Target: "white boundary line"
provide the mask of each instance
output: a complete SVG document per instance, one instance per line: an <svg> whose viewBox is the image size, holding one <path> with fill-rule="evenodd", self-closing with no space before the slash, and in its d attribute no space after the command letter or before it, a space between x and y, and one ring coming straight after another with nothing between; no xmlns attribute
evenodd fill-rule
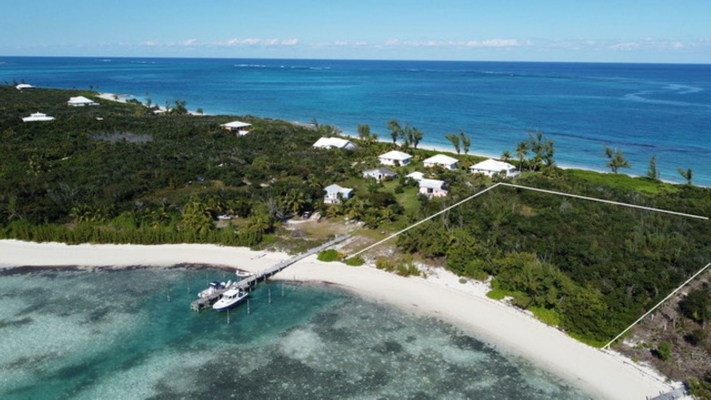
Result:
<svg viewBox="0 0 711 400"><path fill-rule="evenodd" d="M557 195L576 198L586 200L600 202L615 205L639 209L656 212L663 213L692 218L705 220L709 220L708 217L684 213L672 211L637 205L606 200L560 192L523 186L509 183L499 183L502 185L522 189Z"/></svg>
<svg viewBox="0 0 711 400"><path fill-rule="evenodd" d="M479 192L422 220L415 223L351 255L346 258L355 257L409 230L444 213L493 189L501 185L526 190L592 201L633 208L649 211L703 220L709 220L708 217L643 206L584 196L571 194L549 190L536 188L501 182L494 185ZM656 305L604 346L601 349L609 349L609 346L675 294L710 266L710 262L682 284Z"/></svg>
<svg viewBox="0 0 711 400"><path fill-rule="evenodd" d="M618 202L590 197L536 188L501 182L499 182L490 187L483 190L447 208L413 224L353 254L346 258L351 258L357 256L397 236L423 223L472 199L501 185L520 189L540 192L544 193L569 197L627 207L662 213L691 218L705 220L709 220L708 217L678 212L631 204Z"/></svg>
<svg viewBox="0 0 711 400"><path fill-rule="evenodd" d="M609 349L609 346L623 335L638 323L664 303L667 300L680 290L686 285L708 268L711 264L709 263L682 284L651 309L643 315L617 336L601 348L604 349Z"/></svg>
<svg viewBox="0 0 711 400"><path fill-rule="evenodd" d="M465 199L460 201L453 205L446 208L399 231L369 246L347 257L348 258L355 257L397 236L421 224L458 206L468 201L497 187L503 183L498 183L477 193Z"/></svg>

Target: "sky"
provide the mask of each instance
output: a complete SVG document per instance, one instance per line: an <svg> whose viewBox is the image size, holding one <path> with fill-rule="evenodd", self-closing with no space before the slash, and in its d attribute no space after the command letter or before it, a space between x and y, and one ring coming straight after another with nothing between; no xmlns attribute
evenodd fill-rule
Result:
<svg viewBox="0 0 711 400"><path fill-rule="evenodd" d="M3 20L0 24L0 56L212 57L231 58L393 59L436 60L703 63L711 63L711 0L598 0L594 1L548 0L442 0L438 1L412 0L271 0L259 1L225 0L192 1L182 0L132 0L110 1L84 0L22 0L2 7Z"/></svg>

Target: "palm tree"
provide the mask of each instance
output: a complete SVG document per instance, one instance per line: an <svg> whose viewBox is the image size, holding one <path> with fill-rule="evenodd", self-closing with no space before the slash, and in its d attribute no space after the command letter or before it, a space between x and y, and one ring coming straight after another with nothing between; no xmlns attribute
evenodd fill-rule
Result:
<svg viewBox="0 0 711 400"><path fill-rule="evenodd" d="M390 130L390 134L394 144L396 143L398 138L401 136L403 131L399 123L396 119L393 119L387 122L387 129Z"/></svg>
<svg viewBox="0 0 711 400"><path fill-rule="evenodd" d="M183 207L182 225L184 229L194 232L201 235L205 234L214 228L214 226L210 210L205 204L197 200L192 200Z"/></svg>
<svg viewBox="0 0 711 400"><path fill-rule="evenodd" d="M457 154L461 153L460 152L460 140L461 140L460 136L454 133L449 133L451 134L446 134L445 137L453 146Z"/></svg>
<svg viewBox="0 0 711 400"><path fill-rule="evenodd" d="M463 149L465 154L468 154L471 143L471 142L470 138L466 135L464 131L460 129L460 133L459 134ZM456 153L459 153L458 149Z"/></svg>
<svg viewBox="0 0 711 400"><path fill-rule="evenodd" d="M504 162L508 162L510 161L512 157L510 152L507 150L506 150L502 153L501 158L501 160Z"/></svg>
<svg viewBox="0 0 711 400"><path fill-rule="evenodd" d="M676 171L687 181L688 186L692 184L693 171L690 168L686 170L680 168Z"/></svg>
<svg viewBox="0 0 711 400"><path fill-rule="evenodd" d="M622 152L611 148L607 146L605 148L605 154L609 160L606 166L609 167L614 174L618 173L619 168L631 168L630 164L624 157Z"/></svg>
<svg viewBox="0 0 711 400"><path fill-rule="evenodd" d="M522 167L524 163L525 158L528 154L529 150L529 144L526 140L519 142L516 148L516 154L519 160L519 171L522 171Z"/></svg>

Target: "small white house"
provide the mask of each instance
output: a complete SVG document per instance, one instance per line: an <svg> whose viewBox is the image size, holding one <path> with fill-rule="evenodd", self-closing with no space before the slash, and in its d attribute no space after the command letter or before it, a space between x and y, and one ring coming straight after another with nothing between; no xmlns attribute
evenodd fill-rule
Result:
<svg viewBox="0 0 711 400"><path fill-rule="evenodd" d="M385 165L397 165L401 166L409 164L412 160L412 156L406 153L394 150L386 153L378 157L381 163Z"/></svg>
<svg viewBox="0 0 711 400"><path fill-rule="evenodd" d="M83 96L78 96L76 97L70 97L70 98L67 104L70 106L76 107L91 106L97 106L100 104L96 102Z"/></svg>
<svg viewBox="0 0 711 400"><path fill-rule="evenodd" d="M16 84L16 89L21 91L24 89L30 89L34 88L34 86L29 84L22 83L17 85Z"/></svg>
<svg viewBox="0 0 711 400"><path fill-rule="evenodd" d="M313 146L314 148L327 149L337 149L354 150L357 146L350 141L345 139L333 137L321 137Z"/></svg>
<svg viewBox="0 0 711 400"><path fill-rule="evenodd" d="M447 196L448 190L444 181L431 179L421 179L419 182L419 193L423 194L429 198L436 197L442 197Z"/></svg>
<svg viewBox="0 0 711 400"><path fill-rule="evenodd" d="M418 182L422 180L424 177L424 173L417 171L415 171L405 176L408 178Z"/></svg>
<svg viewBox="0 0 711 400"><path fill-rule="evenodd" d="M340 203L341 199L345 200L351 198L353 189L341 187L341 185L333 184L328 186L324 189L326 193L324 199L324 203L329 204L335 204Z"/></svg>
<svg viewBox="0 0 711 400"><path fill-rule="evenodd" d="M492 177L497 174L506 178L512 178L520 175L520 172L516 170L516 167L508 163L492 159L488 159L474 165L470 167L471 173L478 173L483 174L487 176Z"/></svg>
<svg viewBox="0 0 711 400"><path fill-rule="evenodd" d="M393 178L397 178L397 173L387 168L381 168L367 170L363 172L363 178L373 178L379 181L387 177Z"/></svg>
<svg viewBox="0 0 711 400"><path fill-rule="evenodd" d="M29 122L46 121L50 121L55 120L55 118L47 115L46 114L37 112L38 113L33 113L28 117L24 117L22 118L23 122Z"/></svg>
<svg viewBox="0 0 711 400"><path fill-rule="evenodd" d="M433 167L440 166L444 168L449 170L453 170L457 168L457 164L458 160L452 157L442 154L438 154L423 161L424 167Z"/></svg>
<svg viewBox="0 0 711 400"><path fill-rule="evenodd" d="M251 124L239 121L233 121L228 123L222 124L220 126L229 131L235 131L238 136L243 136L249 133L252 125Z"/></svg>

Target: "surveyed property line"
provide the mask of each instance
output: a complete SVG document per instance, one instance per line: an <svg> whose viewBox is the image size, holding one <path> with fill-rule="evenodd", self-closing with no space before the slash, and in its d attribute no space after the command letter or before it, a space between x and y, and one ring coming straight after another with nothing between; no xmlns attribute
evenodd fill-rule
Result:
<svg viewBox="0 0 711 400"><path fill-rule="evenodd" d="M590 197L577 195L554 191L523 186L519 185L501 182L501 185L522 189L557 195L576 198L586 200L599 202L621 206L668 214L704 220L709 220L708 217L660 209L625 203L618 202Z"/></svg>
<svg viewBox="0 0 711 400"><path fill-rule="evenodd" d="M357 256L399 235L415 227L440 215L446 212L491 190L502 184L498 183L477 193L473 195L426 218L421 220L416 223L405 228L363 249L347 257L348 258L352 258Z"/></svg>
<svg viewBox="0 0 711 400"><path fill-rule="evenodd" d="M711 264L709 263L682 284L646 313L643 315L623 331L604 346L603 345L602 349L608 349L610 345L616 341L637 324L660 306L680 290L685 286L708 268Z"/></svg>
<svg viewBox="0 0 711 400"><path fill-rule="evenodd" d="M451 206L397 232L347 257L350 258L357 256L407 231L425 222L483 194L501 185L520 189L540 192L550 194L581 199L586 200L633 208L691 218L705 220L709 220L708 217L643 206L590 197L549 190L530 187L503 182L499 182L490 187L483 190Z"/></svg>

